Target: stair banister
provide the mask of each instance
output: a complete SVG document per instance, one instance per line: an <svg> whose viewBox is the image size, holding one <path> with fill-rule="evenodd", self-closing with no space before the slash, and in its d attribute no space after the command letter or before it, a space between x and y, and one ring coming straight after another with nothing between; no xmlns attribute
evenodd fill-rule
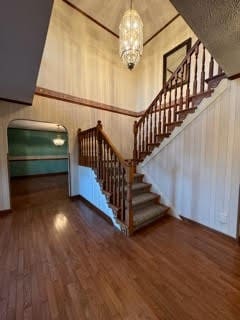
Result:
<svg viewBox="0 0 240 320"><path fill-rule="evenodd" d="M96 127L83 131L79 129L78 131L79 151L79 165L86 166L92 168L95 172L102 189L106 196L109 204L113 211L117 222L120 225L121 231L128 235L132 234L133 230L132 190L134 171L134 166L133 162L127 162L111 141L104 131L101 121L98 121Z"/></svg>
<svg viewBox="0 0 240 320"><path fill-rule="evenodd" d="M181 125L183 120L189 112L194 112L197 106L203 98L209 96L218 83L226 76L219 65L217 71L215 66L218 65L211 55L207 51L201 41L197 40L193 46L188 52L181 63L177 68L152 102L142 115L138 121L134 123L134 137L133 160L135 165L144 160L145 157L150 154L154 147L160 144L163 139L169 136L175 127ZM210 77L206 80L206 74Z"/></svg>

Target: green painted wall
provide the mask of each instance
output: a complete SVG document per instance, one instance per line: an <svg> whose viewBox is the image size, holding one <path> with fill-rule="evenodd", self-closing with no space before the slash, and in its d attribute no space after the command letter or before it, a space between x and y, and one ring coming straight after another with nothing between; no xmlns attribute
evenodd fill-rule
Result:
<svg viewBox="0 0 240 320"><path fill-rule="evenodd" d="M68 152L68 148L67 133L61 133L61 137L65 139L65 145L58 147L53 144L52 140L56 137L57 133L52 132L29 130L18 129L8 128L8 136L9 156L67 156ZM68 159L58 159L56 160L34 160L14 161L10 161L10 177L20 176L24 176L41 174L60 173L68 171Z"/></svg>

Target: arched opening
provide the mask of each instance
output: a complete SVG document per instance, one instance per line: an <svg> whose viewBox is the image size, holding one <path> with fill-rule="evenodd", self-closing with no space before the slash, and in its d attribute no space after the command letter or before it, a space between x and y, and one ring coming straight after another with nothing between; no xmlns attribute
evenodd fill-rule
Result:
<svg viewBox="0 0 240 320"><path fill-rule="evenodd" d="M70 193L70 165L68 139L68 133L66 128L60 124L21 119L11 120L8 126L8 161L10 189L11 207L13 209L26 208L40 205L49 201L54 202L68 197Z"/></svg>

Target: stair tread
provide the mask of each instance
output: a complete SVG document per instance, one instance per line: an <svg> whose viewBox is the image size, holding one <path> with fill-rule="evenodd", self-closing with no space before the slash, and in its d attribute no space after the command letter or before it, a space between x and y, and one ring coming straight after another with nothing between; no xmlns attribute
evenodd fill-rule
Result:
<svg viewBox="0 0 240 320"><path fill-rule="evenodd" d="M170 209L166 206L161 204L154 204L147 206L144 208L134 210L134 216L133 218L135 227L136 226L140 226L138 225L144 224L148 221L152 221L155 218L157 218L165 214L168 209Z"/></svg>
<svg viewBox="0 0 240 320"><path fill-rule="evenodd" d="M154 200L160 197L159 196L159 195L154 193L148 192L144 192L146 193L143 193L139 195L133 196L132 201L132 205L135 206L142 204L149 201Z"/></svg>

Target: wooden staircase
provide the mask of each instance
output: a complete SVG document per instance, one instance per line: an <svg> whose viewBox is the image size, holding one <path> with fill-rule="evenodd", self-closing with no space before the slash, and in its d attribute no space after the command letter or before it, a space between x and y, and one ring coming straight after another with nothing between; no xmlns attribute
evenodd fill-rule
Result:
<svg viewBox="0 0 240 320"><path fill-rule="evenodd" d="M225 74L217 64L213 57L209 54L199 39L189 51L182 62L144 113L139 120L134 123L134 135L133 160L128 161L124 159L112 143L104 131L100 120L96 127L83 131L79 129L78 133L79 149L79 165L90 167L95 171L96 177L107 200L114 213L115 220L122 232L127 235L131 235L137 230L157 220L168 213L169 208L162 204L159 195L151 192L151 185L144 182L144 176L136 172L137 165L147 157L157 146L158 148L164 139L169 137L174 129L182 124L188 114L195 112L197 108L203 99L210 97L221 80L225 78Z"/></svg>

